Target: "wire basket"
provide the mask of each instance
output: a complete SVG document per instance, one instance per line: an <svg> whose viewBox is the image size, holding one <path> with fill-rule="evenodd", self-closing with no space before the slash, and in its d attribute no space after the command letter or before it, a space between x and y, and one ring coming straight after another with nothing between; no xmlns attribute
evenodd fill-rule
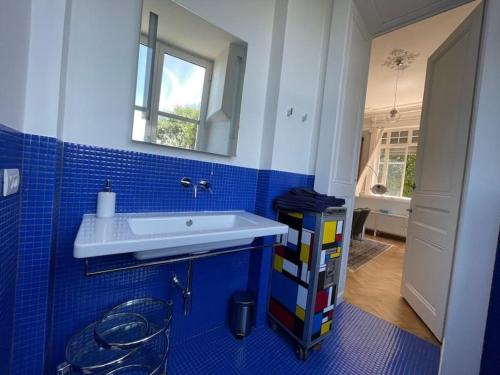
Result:
<svg viewBox="0 0 500 375"><path fill-rule="evenodd" d="M99 375L138 374L160 375L165 373L166 365L169 349L169 331L172 314L172 302L145 298L128 301L117 306L104 315L102 319L89 325L72 337L67 345L65 355L67 360L58 367L58 374L88 374Z"/></svg>
<svg viewBox="0 0 500 375"><path fill-rule="evenodd" d="M111 371L106 373L106 375L127 374L127 375L136 374L160 375L165 373L166 366L169 349L169 341L168 330L163 333L154 337L145 343L124 363Z"/></svg>
<svg viewBox="0 0 500 375"><path fill-rule="evenodd" d="M149 335L150 329L148 320L140 314L130 313L117 313L113 314L108 314L95 325L94 330L94 338L101 346L109 348L117 348L126 349L135 347L142 340Z"/></svg>
<svg viewBox="0 0 500 375"><path fill-rule="evenodd" d="M72 370L86 374L94 374L98 373L102 370L113 367L122 363L138 350L137 348L129 349L111 349L105 348L99 345L94 338L94 333L97 322L94 322L83 329L72 337L67 345L65 354L67 363L69 364ZM69 372L60 372L63 374Z"/></svg>
<svg viewBox="0 0 500 375"><path fill-rule="evenodd" d="M115 348L126 349L133 348L143 344L152 338L164 332L169 328L172 315L172 302L148 298L142 298L128 301L115 307L108 312L104 316L95 327L95 338L102 346Z"/></svg>

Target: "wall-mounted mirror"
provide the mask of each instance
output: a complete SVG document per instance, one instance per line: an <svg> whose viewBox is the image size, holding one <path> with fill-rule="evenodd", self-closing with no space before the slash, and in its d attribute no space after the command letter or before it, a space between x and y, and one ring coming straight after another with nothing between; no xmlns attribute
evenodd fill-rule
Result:
<svg viewBox="0 0 500 375"><path fill-rule="evenodd" d="M230 156L236 156L241 100L246 61L247 43L192 13L170 0L144 0L142 14L132 139L138 141L179 148Z"/></svg>

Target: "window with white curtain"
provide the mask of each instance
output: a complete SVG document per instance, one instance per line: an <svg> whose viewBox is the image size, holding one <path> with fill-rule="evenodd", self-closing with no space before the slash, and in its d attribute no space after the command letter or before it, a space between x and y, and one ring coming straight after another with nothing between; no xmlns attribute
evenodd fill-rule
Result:
<svg viewBox="0 0 500 375"><path fill-rule="evenodd" d="M386 196L399 197L411 197L415 180L415 171L416 153L418 145L419 133L418 129L400 129L396 130L389 130L383 133L378 152L378 183L386 185L387 189Z"/></svg>

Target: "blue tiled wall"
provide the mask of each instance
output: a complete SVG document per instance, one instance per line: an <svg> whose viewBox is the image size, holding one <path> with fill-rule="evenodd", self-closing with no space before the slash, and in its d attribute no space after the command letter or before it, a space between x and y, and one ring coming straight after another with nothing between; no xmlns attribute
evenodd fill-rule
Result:
<svg viewBox="0 0 500 375"><path fill-rule="evenodd" d="M255 212L257 214L272 219L276 219L276 212L273 208L273 202L276 197L286 192L293 187L314 187L314 176L294 173L270 170L260 170L258 177ZM255 292L257 300L257 314L256 321L257 325L263 324L266 319L266 312L268 289L269 277L271 269L272 251L269 247L261 251L252 253L250 257L250 267L248 288ZM272 237L264 239L264 244L271 244L273 241Z"/></svg>
<svg viewBox="0 0 500 375"><path fill-rule="evenodd" d="M42 373L44 360L48 310L48 303L52 239L56 231L55 225L57 208L58 163L61 155L56 151L62 146L56 139L26 134L24 138L22 180L22 201L20 214L19 237L19 255L16 294L16 303L14 343L11 374L37 374Z"/></svg>
<svg viewBox="0 0 500 375"><path fill-rule="evenodd" d="M273 208L273 200L280 195L285 193L293 187L308 187L312 188L314 185L314 176L273 170L260 170L258 175L257 196L257 200L255 208L255 212L260 215L274 220L276 216L276 212Z"/></svg>
<svg viewBox="0 0 500 375"><path fill-rule="evenodd" d="M49 371L53 371L55 366L63 360L64 347L71 335L99 316L103 311L127 299L144 297L173 298L175 305L175 316L173 328L173 344L184 339L221 325L225 324L228 299L232 292L246 288L248 280L249 254L245 253L196 261L194 265L193 282L193 303L191 316L185 318L182 314L182 302L178 292L172 290L169 281L172 273L177 272L184 278L185 264L143 269L85 278L83 262L72 257L72 246L83 214L96 212L96 193L102 189L105 179L110 178L114 189L117 193L117 212L206 210L215 209L219 210L240 209L254 211L258 170L133 152L115 150L64 143L64 151L57 247L55 254L55 261L51 349ZM201 191L196 201L192 196L192 191L180 187L180 179L186 175L196 181L204 177L213 184L213 195Z"/></svg>
<svg viewBox="0 0 500 375"><path fill-rule="evenodd" d="M13 327L14 310L18 247L19 227L19 216L20 194L15 194L8 197L2 197L0 193L0 373L4 374L9 373L10 362L11 358L12 344ZM22 163L22 150L23 146L22 139L22 134L14 131L0 124L0 169L7 168L17 168L21 169Z"/></svg>
<svg viewBox="0 0 500 375"><path fill-rule="evenodd" d="M118 212L209 210L243 209L270 218L276 217L271 204L275 197L296 186L314 186L314 176L267 170L259 170L147 154L71 144L62 144L55 139L22 134L0 125L0 168L20 168L22 172L22 192L0 200L0 338L14 338L0 340L0 373L29 374L53 373L56 365L63 360L64 347L70 336L111 306L130 298L153 297L174 299L173 347L188 338L225 324L229 297L233 291L249 288L256 292L258 309L257 324L264 323L269 274L271 267L271 251L244 253L196 261L194 268L192 313L187 317L182 316L182 298L168 283L173 272L185 277L185 264L143 269L90 278L83 275L83 261L72 258L72 246L82 215L96 211L96 192L101 189L106 178L110 178L118 195L117 208ZM496 331L498 325L492 317L488 323L481 373L493 373L498 367ZM213 183L214 195L202 191L195 201L190 190L180 188L179 181L185 175L196 181L204 177ZM495 270L489 316L494 317L498 309L498 263Z"/></svg>
<svg viewBox="0 0 500 375"><path fill-rule="evenodd" d="M483 351L481 367L481 375L492 375L498 373L500 366L500 322L499 318L500 314L500 232L499 234L494 271L491 291L486 330L483 347Z"/></svg>
<svg viewBox="0 0 500 375"><path fill-rule="evenodd" d="M184 279L186 263L92 277L84 277L83 261L72 258L72 245L83 214L96 212L96 192L101 191L105 178L110 178L117 195L117 212L129 212L243 209L273 218L272 202L275 197L293 186L312 186L314 177L284 172L267 171L132 152L107 149L60 142L55 139L17 133L5 128L0 128L1 167L22 167L22 201L19 194L0 201L0 220L5 224L0 229L1 259L0 290L3 302L0 311L2 337L13 337L14 350L10 340L3 340L0 355L1 373L12 357L11 374L53 373L56 365L63 360L64 347L70 336L110 307L127 299L149 296L174 299L173 345L193 336L225 324L229 297L235 291L249 287L256 290L261 305L259 311L264 317L270 252L244 253L196 261L194 267L192 313L187 317L182 316L182 300L178 291L171 290L170 277L175 271ZM181 189L179 182L185 175L196 181L205 177L213 184L213 195L202 191L195 200L190 189ZM19 250L19 265L16 269Z"/></svg>

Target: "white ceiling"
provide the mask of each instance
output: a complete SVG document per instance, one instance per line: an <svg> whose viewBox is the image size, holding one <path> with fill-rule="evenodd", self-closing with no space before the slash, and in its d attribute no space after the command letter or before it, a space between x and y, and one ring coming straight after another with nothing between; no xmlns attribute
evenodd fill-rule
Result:
<svg viewBox="0 0 500 375"><path fill-rule="evenodd" d="M143 6L141 28L142 34L147 34L149 25L149 12L151 11L158 14L158 27L157 34L159 39L170 44L181 48L202 57L214 60L230 43L245 43L238 38L189 11L183 7L169 0L143 0Z"/></svg>
<svg viewBox="0 0 500 375"><path fill-rule="evenodd" d="M427 59L437 48L465 18L474 8L479 3L473 2L459 7L378 37L373 40L370 62L367 92L365 108L367 112L373 110L392 106L394 97L394 87L396 72L382 65L389 53L395 48L400 48L419 54L413 63L401 73L398 86L397 102L400 107L421 102L424 88ZM422 0L422 3L430 2Z"/></svg>
<svg viewBox="0 0 500 375"><path fill-rule="evenodd" d="M376 36L396 29L414 22L450 9L468 2L472 0L354 0L366 24L369 31Z"/></svg>

